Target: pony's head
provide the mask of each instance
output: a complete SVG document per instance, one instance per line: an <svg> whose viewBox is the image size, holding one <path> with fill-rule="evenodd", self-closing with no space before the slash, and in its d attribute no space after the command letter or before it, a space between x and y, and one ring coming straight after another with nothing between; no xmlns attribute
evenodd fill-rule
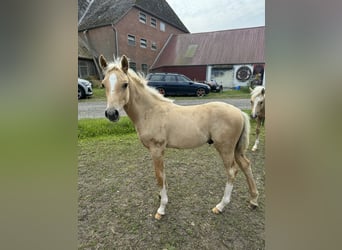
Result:
<svg viewBox="0 0 342 250"><path fill-rule="evenodd" d="M118 121L120 117L119 112L128 102L130 97L129 92L129 78L127 73L128 71L128 62L127 58L124 54L118 63L112 63L108 64L107 61L103 55L100 55L99 59L99 63L104 73L104 78L102 82L105 88L107 101L107 107L105 111L105 115L109 120L114 122Z"/></svg>
<svg viewBox="0 0 342 250"><path fill-rule="evenodd" d="M251 118L255 119L263 113L265 109L265 87L261 86L258 86L253 89L250 88L251 92Z"/></svg>

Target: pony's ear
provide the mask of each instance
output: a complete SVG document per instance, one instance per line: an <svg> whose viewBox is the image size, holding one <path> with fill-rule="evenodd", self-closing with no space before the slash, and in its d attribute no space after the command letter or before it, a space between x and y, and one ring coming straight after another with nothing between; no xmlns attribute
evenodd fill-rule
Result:
<svg viewBox="0 0 342 250"><path fill-rule="evenodd" d="M253 90L253 88L249 87L250 92L254 91Z"/></svg>
<svg viewBox="0 0 342 250"><path fill-rule="evenodd" d="M261 92L262 95L266 94L265 93L265 88L263 88Z"/></svg>
<svg viewBox="0 0 342 250"><path fill-rule="evenodd" d="M126 72L127 74L128 68L128 60L126 56L124 54L121 59L121 67L125 74Z"/></svg>
<svg viewBox="0 0 342 250"><path fill-rule="evenodd" d="M99 58L99 63L102 70L104 70L108 65L106 60L104 56L101 54Z"/></svg>

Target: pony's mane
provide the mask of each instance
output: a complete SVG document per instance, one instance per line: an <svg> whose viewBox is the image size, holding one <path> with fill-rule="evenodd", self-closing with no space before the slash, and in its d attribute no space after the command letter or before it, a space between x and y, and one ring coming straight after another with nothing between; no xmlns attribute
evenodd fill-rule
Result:
<svg viewBox="0 0 342 250"><path fill-rule="evenodd" d="M253 98L253 100L256 96L260 95L262 90L266 88L263 86L257 86L252 90L251 94L251 98Z"/></svg>
<svg viewBox="0 0 342 250"><path fill-rule="evenodd" d="M147 85L147 81L143 73L137 73L133 70L129 68L127 72L128 77L132 79L139 86L151 94L151 96L161 101L166 102L173 102L173 100L166 98L158 92L158 90ZM103 73L106 74L111 71L114 70L118 70L122 71L121 67L120 66L120 59L116 59L115 61L108 64Z"/></svg>

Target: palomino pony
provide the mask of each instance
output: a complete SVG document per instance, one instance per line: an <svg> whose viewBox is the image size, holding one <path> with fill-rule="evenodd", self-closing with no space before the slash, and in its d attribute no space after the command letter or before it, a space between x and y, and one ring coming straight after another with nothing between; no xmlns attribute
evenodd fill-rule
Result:
<svg viewBox="0 0 342 250"><path fill-rule="evenodd" d="M256 119L257 124L256 131L256 140L252 148L252 151L256 151L258 147L259 141L260 128L263 123L264 123L265 117L265 87L263 86L258 86L254 88L255 89L250 88L251 94L251 117L252 119Z"/></svg>
<svg viewBox="0 0 342 250"><path fill-rule="evenodd" d="M198 147L206 143L213 144L222 158L228 176L222 201L211 210L217 214L222 212L225 206L229 203L235 177L238 169L234 166L236 162L246 176L251 198L250 203L252 208L257 207L258 193L251 169L250 162L246 157L245 152L249 143L249 131L250 127L248 115L244 113L234 106L219 102L215 102L193 106L180 106L175 104L169 99L165 98L154 89L147 86L146 80L128 68L128 60L124 55L118 63L108 63L102 55L98 59L105 76L102 82L106 89L107 105L105 116L112 122L118 121L120 116L119 111L123 108L134 124L140 140L145 147L149 149L153 162L157 182L160 188L160 205L154 217L159 220L165 213L165 209L168 202L166 179L164 168L163 154L166 148L176 148L181 149Z"/></svg>

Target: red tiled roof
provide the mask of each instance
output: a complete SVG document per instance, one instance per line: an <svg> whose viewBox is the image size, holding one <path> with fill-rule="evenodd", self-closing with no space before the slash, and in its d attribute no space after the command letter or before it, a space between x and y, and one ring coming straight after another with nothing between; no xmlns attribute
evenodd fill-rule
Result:
<svg viewBox="0 0 342 250"><path fill-rule="evenodd" d="M187 34L181 34L172 36L168 43L160 54L158 58L152 66L152 68L158 68L164 66L197 65L220 64L234 64L257 63L265 63L264 50L265 27L257 27L255 28L249 28L201 33Z"/></svg>

